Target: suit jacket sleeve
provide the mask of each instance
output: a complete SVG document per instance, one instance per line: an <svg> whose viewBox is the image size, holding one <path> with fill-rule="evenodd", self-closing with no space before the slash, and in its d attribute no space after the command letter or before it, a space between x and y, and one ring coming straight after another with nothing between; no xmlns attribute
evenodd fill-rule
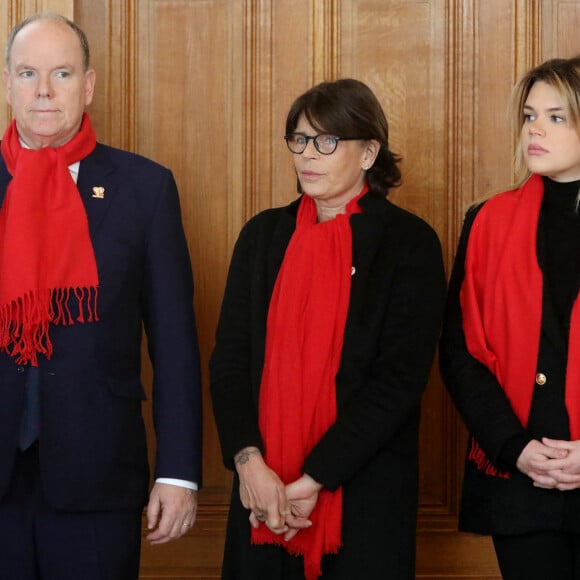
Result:
<svg viewBox="0 0 580 580"><path fill-rule="evenodd" d="M193 305L193 282L191 264L187 244L182 225L178 193L172 174L168 170L161 175L158 185L158 193L149 226L145 246L143 297L144 324L147 335L149 353L153 368L153 413L156 435L156 454L155 477L170 477L201 483L201 387L199 354Z"/></svg>

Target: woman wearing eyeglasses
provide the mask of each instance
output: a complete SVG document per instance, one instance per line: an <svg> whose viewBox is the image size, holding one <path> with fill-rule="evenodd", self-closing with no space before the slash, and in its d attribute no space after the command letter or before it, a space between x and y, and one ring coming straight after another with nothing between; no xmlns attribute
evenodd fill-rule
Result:
<svg viewBox="0 0 580 580"><path fill-rule="evenodd" d="M228 525L222 578L239 580L391 578L399 580L414 579L417 488L417 441L420 399L429 375L440 327L446 285L438 237L424 221L385 200L389 190L399 184L398 157L389 150L387 121L378 101L367 86L353 79L319 84L296 99L287 116L285 139L293 159L302 195L289 206L265 211L250 220L241 232L232 257L210 368L213 405L225 464L235 475Z"/></svg>

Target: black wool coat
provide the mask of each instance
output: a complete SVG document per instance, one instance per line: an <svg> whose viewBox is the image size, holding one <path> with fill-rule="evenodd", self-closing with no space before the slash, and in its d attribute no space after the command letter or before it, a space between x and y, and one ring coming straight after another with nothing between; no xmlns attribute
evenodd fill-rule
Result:
<svg viewBox="0 0 580 580"><path fill-rule="evenodd" d="M342 548L338 556L327 556L323 561L323 579L381 578L414 579L415 540L418 476L418 429L421 397L426 385L439 334L445 293L445 278L439 241L432 228L419 218L370 192L359 201L364 212L351 216L354 272L340 368L336 380L338 417L305 460L303 470L332 491L343 486ZM298 200L288 206L264 211L249 221L240 234L232 258L210 367L212 399L225 465L233 470L233 455L246 446L264 447L258 425L258 396L264 356L266 321L269 301L284 254L296 224ZM224 578L249 579L301 578L299 565L295 576L281 571L286 553L276 547L250 546L248 512L240 505L237 479L235 478L224 560Z"/></svg>
<svg viewBox="0 0 580 580"><path fill-rule="evenodd" d="M469 459L470 441L467 448L459 521L459 530L481 534L516 535L541 531L559 531L580 533L580 489L565 491L535 487L531 479L517 469L516 462L524 447L533 439L540 440L545 436L557 439L569 440L568 420L564 404L564 391L567 356L567 334L558 318L548 289L543 292L541 329L537 370L548 377L548 387L535 385L527 428L523 427L513 410L503 389L491 371L475 359L467 349L462 322L460 292L465 272L465 260L470 231L482 203L471 207L466 215L449 285L446 313L440 347L440 365L443 378L468 430L474 435L489 460L502 471L509 473L509 478L497 477L477 468L474 462ZM537 241L537 252L540 266L545 269L546 242L542 224L543 220L541 212ZM545 279L544 288L550 288ZM580 287L579 280L575 295Z"/></svg>

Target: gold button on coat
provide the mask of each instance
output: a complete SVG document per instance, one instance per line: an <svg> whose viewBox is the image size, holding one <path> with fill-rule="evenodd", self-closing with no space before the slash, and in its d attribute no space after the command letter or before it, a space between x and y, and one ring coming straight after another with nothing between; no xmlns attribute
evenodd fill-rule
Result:
<svg viewBox="0 0 580 580"><path fill-rule="evenodd" d="M547 378L545 374L541 373L537 373L535 379L535 381L537 385L542 386L546 384L547 380Z"/></svg>

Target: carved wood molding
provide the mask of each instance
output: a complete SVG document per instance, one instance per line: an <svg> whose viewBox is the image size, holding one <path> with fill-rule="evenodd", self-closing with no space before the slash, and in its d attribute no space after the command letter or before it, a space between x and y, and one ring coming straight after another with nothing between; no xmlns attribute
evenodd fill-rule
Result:
<svg viewBox="0 0 580 580"><path fill-rule="evenodd" d="M106 13L107 19L108 60L106 86L109 90L107 95L109 108L106 116L108 143L115 146L132 151L136 151L138 143L137 136L137 118L139 87L137 79L138 64L140 56L138 52L137 31L138 10L136 5L138 0L125 0L121 3L117 0L109 0Z"/></svg>
<svg viewBox="0 0 580 580"><path fill-rule="evenodd" d="M337 79L340 75L339 67L340 45L340 0L310 0L312 49L313 56L312 60L311 83L313 85L323 81Z"/></svg>
<svg viewBox="0 0 580 580"><path fill-rule="evenodd" d="M447 263L451 264L454 256L460 227L465 209L465 192L473 193L475 185L475 176L476 156L474 135L475 91L477 70L476 53L477 45L476 6L474 2L451 2L449 6L447 29L446 57L447 127L447 153L448 157L447 170L448 226L445 241Z"/></svg>
<svg viewBox="0 0 580 580"><path fill-rule="evenodd" d="M272 79L273 55L272 21L273 15L273 0L244 0L244 9L245 37L243 42L244 66L244 113L245 120L242 144L245 155L244 174L243 218L247 220L261 209L270 205L273 185L271 158L259 154L269 149L272 132L272 103L273 83ZM260 147L261 142L268 145Z"/></svg>
<svg viewBox="0 0 580 580"><path fill-rule="evenodd" d="M74 0L7 0L9 17L12 21L11 26L13 26L26 17L36 12L51 11L59 13L71 19L73 18L74 12Z"/></svg>

